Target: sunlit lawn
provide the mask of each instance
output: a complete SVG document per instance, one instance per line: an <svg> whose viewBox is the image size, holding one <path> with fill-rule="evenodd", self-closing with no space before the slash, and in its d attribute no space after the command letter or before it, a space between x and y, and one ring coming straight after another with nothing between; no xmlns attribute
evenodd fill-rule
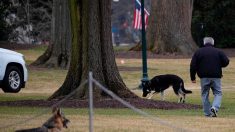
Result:
<svg viewBox="0 0 235 132"><path fill-rule="evenodd" d="M155 120L150 119L136 113L129 109L95 109L94 114L94 130L100 132L117 132L121 131L128 132L136 132L175 131L179 130L180 131L185 129L191 131L204 131L233 132L235 129L235 89L234 85L235 73L235 58L230 58L231 60L230 64L224 71L224 76L222 80L223 86L223 98L222 107L219 113L219 118L208 118L204 117L201 109L195 110L169 110L147 109L142 109L153 116ZM20 93L14 94L7 94L0 91L0 101L7 101L37 99L46 99L56 90L60 87L67 73L67 70L53 69L29 69L29 79L25 88ZM51 113L49 109L35 107L31 108L27 107L0 107L0 131L13 131L14 129L23 128L37 127L47 120ZM179 75L184 79L186 88L192 90L193 94L187 96L186 101L191 104L201 104L200 94L199 79L197 79L197 84L191 84L189 76L189 68L190 59L148 59L148 69L149 79L156 75L170 73ZM64 112L71 121L69 127L66 131L82 132L89 131L88 109L80 109L64 108ZM142 71L137 69L138 70L129 70L120 72L123 79L127 86L135 93L141 97L142 91L138 88L142 75ZM45 46L30 50L24 50L18 51L25 55L28 64L34 61L45 50ZM142 65L141 59L129 59L117 58L116 61L118 66L123 66L129 69L135 67L141 67ZM174 94L172 89L167 89L165 100L172 102L176 102L177 98ZM45 114L32 120L32 121L21 122L40 113L45 110L47 110ZM160 95L156 95L152 99L160 99ZM162 125L159 121L167 121L167 124ZM14 124L2 129L1 127L10 124ZM120 64L121 60L124 60L125 64ZM19 122L23 124L14 125Z"/></svg>

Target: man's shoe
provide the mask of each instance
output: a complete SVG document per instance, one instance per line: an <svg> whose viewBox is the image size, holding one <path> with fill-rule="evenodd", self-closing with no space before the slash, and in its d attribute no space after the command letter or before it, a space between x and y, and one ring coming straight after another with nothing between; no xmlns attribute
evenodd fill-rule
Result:
<svg viewBox="0 0 235 132"><path fill-rule="evenodd" d="M213 106L211 109L211 116L213 117L217 117L217 112L215 108Z"/></svg>
<svg viewBox="0 0 235 132"><path fill-rule="evenodd" d="M205 115L205 117L209 117L208 118L212 116L210 115Z"/></svg>

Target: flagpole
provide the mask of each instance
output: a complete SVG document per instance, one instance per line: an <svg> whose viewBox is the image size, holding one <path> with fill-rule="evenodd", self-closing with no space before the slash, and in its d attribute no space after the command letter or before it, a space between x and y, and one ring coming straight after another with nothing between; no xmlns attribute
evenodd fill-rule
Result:
<svg viewBox="0 0 235 132"><path fill-rule="evenodd" d="M144 0L141 0L141 14L142 30L142 62L143 68L142 66L143 73L143 77L141 81L142 83L142 87L144 83L148 81L148 77L147 66L147 57L146 48L147 50L146 45L146 40L145 25L145 19L144 4Z"/></svg>

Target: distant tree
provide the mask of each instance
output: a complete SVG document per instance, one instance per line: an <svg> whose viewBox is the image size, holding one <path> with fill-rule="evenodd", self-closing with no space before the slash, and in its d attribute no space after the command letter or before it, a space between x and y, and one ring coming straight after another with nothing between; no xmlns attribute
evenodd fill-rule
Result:
<svg viewBox="0 0 235 132"><path fill-rule="evenodd" d="M37 44L41 42L41 40L48 40L50 34L49 30L50 28L51 14L51 10L52 0L7 0L10 4L9 8L5 11L5 20L12 30L9 35L9 41L19 43L30 43Z"/></svg>
<svg viewBox="0 0 235 132"><path fill-rule="evenodd" d="M30 13L29 11L30 18L30 22L33 26L32 36L34 36L34 39L38 39L38 41L50 40L50 34L52 15L52 8L53 0L30 0Z"/></svg>
<svg viewBox="0 0 235 132"><path fill-rule="evenodd" d="M10 4L12 4L8 1L10 0L1 0L0 3L0 41L1 41L5 40L4 41L8 40L8 35L9 35L11 31L11 27L6 23L5 19L7 14L7 10L10 8Z"/></svg>
<svg viewBox="0 0 235 132"><path fill-rule="evenodd" d="M194 0L194 6L192 24L193 38L194 36L195 40L199 39L203 39L201 38L206 35L208 36L212 36L215 40L215 46L218 47L235 47L235 41L234 37L235 31L235 1L233 0ZM199 26L201 26L199 25L203 24L203 29L201 30Z"/></svg>
<svg viewBox="0 0 235 132"><path fill-rule="evenodd" d="M37 66L56 67L67 68L69 67L71 50L71 36L70 25L71 25L68 5L68 1L66 0L55 0L53 1L52 12L51 29L51 33L50 44L47 49L37 60L32 63L32 65Z"/></svg>
<svg viewBox="0 0 235 132"><path fill-rule="evenodd" d="M83 81L87 79L89 70L93 72L93 77L101 83L112 91L117 94L121 97L125 98L138 97L130 91L126 86L123 81L120 75L115 61L115 57L112 44L111 37L111 0L69 0L70 4L70 8L72 36L72 50L71 61L68 73L66 78L63 84L50 98L50 99L62 97L70 93L78 87ZM88 87L81 87L73 97L74 98L83 99L88 97ZM96 88L94 90L94 98L101 98L106 97L104 93L100 89Z"/></svg>
<svg viewBox="0 0 235 132"><path fill-rule="evenodd" d="M197 47L191 35L191 24L193 5L193 0L153 0L151 4L151 12L149 21L149 25L147 29L147 37L148 49L156 53L169 53L188 54L192 54L197 48Z"/></svg>

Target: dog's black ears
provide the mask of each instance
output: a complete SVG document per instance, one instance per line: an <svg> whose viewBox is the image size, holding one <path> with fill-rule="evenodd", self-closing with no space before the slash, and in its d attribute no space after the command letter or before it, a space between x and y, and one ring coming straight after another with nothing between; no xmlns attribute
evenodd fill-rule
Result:
<svg viewBox="0 0 235 132"><path fill-rule="evenodd" d="M149 86L150 82L148 79L147 81L143 81L141 85L142 85L142 88L145 88Z"/></svg>
<svg viewBox="0 0 235 132"><path fill-rule="evenodd" d="M146 85L146 82L142 82L141 85L142 89L144 89Z"/></svg>
<svg viewBox="0 0 235 132"><path fill-rule="evenodd" d="M146 97L149 93L151 93L150 85L150 81L148 79L147 81L143 81L142 84L142 90L143 92L142 97Z"/></svg>

